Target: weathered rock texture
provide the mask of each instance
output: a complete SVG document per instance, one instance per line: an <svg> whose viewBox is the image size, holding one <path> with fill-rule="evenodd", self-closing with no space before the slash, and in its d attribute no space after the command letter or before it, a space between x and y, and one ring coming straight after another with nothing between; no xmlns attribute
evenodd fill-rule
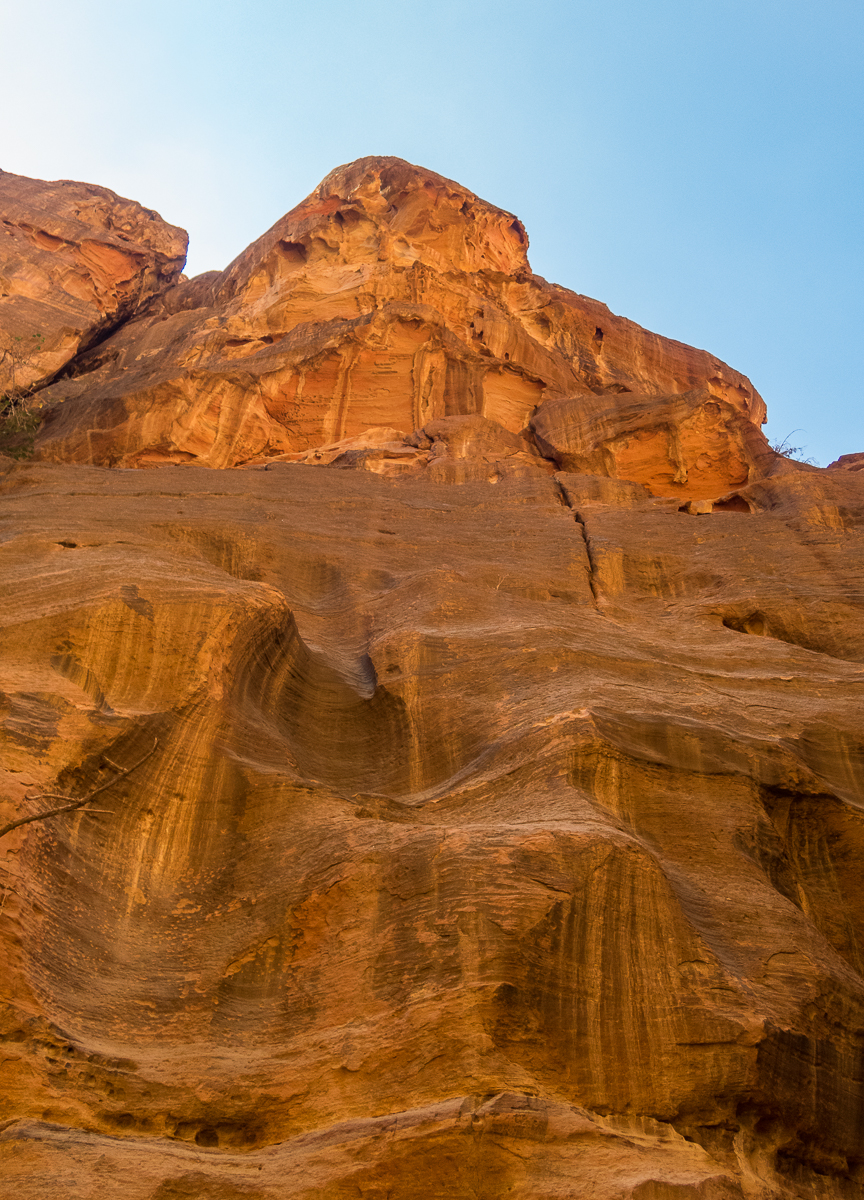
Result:
<svg viewBox="0 0 864 1200"><path fill-rule="evenodd" d="M236 461L246 411L264 427L266 380L305 379L292 460L236 472L191 465L139 472L51 462L7 464L0 479L0 729L3 735L1 824L56 804L37 793L86 794L157 746L143 765L81 811L18 827L0 840L0 1031L0 1180L16 1200L117 1195L136 1200L445 1200L733 1200L859 1198L864 1170L864 474L794 465L767 450L755 423L761 404L741 375L606 314L591 385L577 339L571 357L554 341L600 307L525 275L522 227L451 184L385 159L343 169L217 279L180 284L102 345L103 366L52 386L65 394L42 451L130 463L187 453ZM512 334L531 295L559 297L548 336L546 403L489 404L488 379L524 387L533 345L458 349L419 299L408 320L392 298L357 315L351 270L371 289L415 276L438 288L438 313L483 300ZM376 327L385 364L418 333L394 371L404 381L432 379L426 399L362 374ZM261 345L243 341L256 321L324 309L328 278L332 315ZM339 360L351 392L305 391ZM230 326L238 337L236 374L224 366ZM170 305L205 289L208 310ZM153 337L152 365L134 364Z"/></svg>
<svg viewBox="0 0 864 1200"><path fill-rule="evenodd" d="M222 272L197 277L162 294L116 334L76 362L73 376L54 385L43 397L55 405L39 444L42 458L127 466L194 460L217 468L305 452L362 436L370 427L388 428L401 444L406 434L445 417L480 415L526 437L534 408L553 398L585 400L600 459L633 433L615 398L633 392L635 402L697 390L704 397L687 428L697 439L674 436L677 411L661 418L644 453L646 481L660 475L685 496L697 496L705 474L716 494L747 480L765 406L747 379L710 355L645 331L601 304L535 277L527 264L527 237L521 223L453 182L395 159L372 157L332 172L313 193ZM403 453L373 456L379 470L423 469L427 459ZM627 463L635 471L639 452L632 452Z"/></svg>
<svg viewBox="0 0 864 1200"><path fill-rule="evenodd" d="M48 183L0 171L0 394L11 388L37 387L65 367L78 352L97 342L145 303L177 281L185 260L187 241L185 232L162 221L158 214L101 187L68 181Z"/></svg>

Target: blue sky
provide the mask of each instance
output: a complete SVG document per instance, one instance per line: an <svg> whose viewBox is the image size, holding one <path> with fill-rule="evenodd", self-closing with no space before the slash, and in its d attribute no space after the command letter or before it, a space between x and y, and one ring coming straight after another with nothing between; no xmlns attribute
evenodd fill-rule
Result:
<svg viewBox="0 0 864 1200"><path fill-rule="evenodd" d="M368 154L393 154L436 170L520 216L529 231L533 269L665 335L708 349L750 376L769 404L769 438L791 438L823 466L843 452L864 451L864 418L858 357L864 305L862 234L864 7L859 0L537 0L533 3L443 0L424 6L385 0L307 4L228 0L63 1L4 2L0 12L5 52L0 168L43 178L75 178L101 184L156 209L190 232L190 273L223 266L341 163Z"/></svg>

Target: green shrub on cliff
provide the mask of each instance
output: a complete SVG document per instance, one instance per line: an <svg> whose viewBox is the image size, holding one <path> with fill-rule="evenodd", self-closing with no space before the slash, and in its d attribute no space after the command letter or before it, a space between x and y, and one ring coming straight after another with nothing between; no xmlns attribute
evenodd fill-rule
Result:
<svg viewBox="0 0 864 1200"><path fill-rule="evenodd" d="M33 334L29 341L22 336L6 336L0 343L0 368L5 366L9 380L8 388L0 397L0 453L20 460L32 456L37 431L41 422L38 402L34 401L34 386L21 384L20 380L43 347L45 339L43 334Z"/></svg>

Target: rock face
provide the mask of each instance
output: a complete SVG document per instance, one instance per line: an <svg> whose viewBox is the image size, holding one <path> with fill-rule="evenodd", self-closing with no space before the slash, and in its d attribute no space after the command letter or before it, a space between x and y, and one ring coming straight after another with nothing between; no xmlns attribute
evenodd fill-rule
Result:
<svg viewBox="0 0 864 1200"><path fill-rule="evenodd" d="M658 336L614 315L602 304L548 283L530 272L522 223L449 180L394 159L372 157L336 170L305 200L223 271L179 284L144 308L137 318L76 363L74 377L56 383L43 397L54 405L38 447L43 459L129 466L189 461L220 467L304 453L355 438L374 427L394 430L397 442L434 420L479 415L516 434L526 433L535 408L551 398L578 398L614 415L616 395L630 393L646 398L700 389L722 408L723 439L734 414L755 430L764 419L764 404L748 380L708 354ZM685 497L696 493L682 481L682 463L675 445L650 450ZM719 492L746 480L750 460L736 425L734 465ZM426 462L413 455L392 460L387 470L422 469ZM595 430L602 442L621 435L617 426Z"/></svg>
<svg viewBox="0 0 864 1200"><path fill-rule="evenodd" d="M56 383L39 462L0 465L0 707L0 826L95 793L85 808L11 828L0 840L0 1178L17 1200L121 1194L131 1200L500 1200L734 1200L860 1198L864 1165L864 478L853 456L826 471L773 455L757 428L762 404L742 375L608 314L591 368L576 335L601 307L527 275L521 225L452 184L389 159L341 169L219 277L181 283L149 303ZM274 458L246 471L187 465L135 472L48 456L118 462L237 461L247 430L265 427L267 389L303 377L301 413ZM502 328L510 339L485 350L451 332L484 295L483 339ZM555 294L547 339L518 340L533 301ZM392 298L412 278L423 281L425 301ZM394 370L375 391L372 352ZM544 403L512 400L532 377ZM358 314L360 283L377 301Z"/></svg>
<svg viewBox="0 0 864 1200"><path fill-rule="evenodd" d="M185 232L162 221L158 214L103 188L67 181L47 183L0 171L0 392L39 385L65 367L77 353L97 342L142 305L177 281L185 260L187 241Z"/></svg>

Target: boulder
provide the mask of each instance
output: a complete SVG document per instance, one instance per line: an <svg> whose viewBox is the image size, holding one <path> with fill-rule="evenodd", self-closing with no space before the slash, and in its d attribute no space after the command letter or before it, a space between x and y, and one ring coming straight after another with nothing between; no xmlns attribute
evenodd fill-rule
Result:
<svg viewBox="0 0 864 1200"><path fill-rule="evenodd" d="M709 389L700 389L664 396L631 393L552 400L537 409L529 424L539 450L563 470L592 473L644 484L653 495L705 501L777 469L780 457L771 449L762 433L734 403L713 394Z"/></svg>

